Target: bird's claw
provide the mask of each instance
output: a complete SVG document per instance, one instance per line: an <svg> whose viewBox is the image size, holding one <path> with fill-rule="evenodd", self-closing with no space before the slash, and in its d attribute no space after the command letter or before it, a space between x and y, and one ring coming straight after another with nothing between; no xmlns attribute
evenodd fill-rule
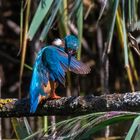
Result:
<svg viewBox="0 0 140 140"><path fill-rule="evenodd" d="M54 93L55 94L50 95L49 98L50 99L54 100L55 99L60 99L62 97L60 96L59 96Z"/></svg>

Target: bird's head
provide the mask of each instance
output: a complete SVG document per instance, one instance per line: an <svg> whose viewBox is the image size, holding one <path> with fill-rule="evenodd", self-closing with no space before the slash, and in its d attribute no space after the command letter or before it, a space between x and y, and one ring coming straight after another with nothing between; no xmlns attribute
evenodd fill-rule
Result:
<svg viewBox="0 0 140 140"><path fill-rule="evenodd" d="M73 35L68 35L64 38L65 46L65 50L68 55L68 64L70 67L71 56L75 56L79 47L79 41L77 37Z"/></svg>
<svg viewBox="0 0 140 140"><path fill-rule="evenodd" d="M65 50L65 51L68 55L68 64L70 67L71 56L75 56L79 47L79 41L77 37L73 35L68 35L63 39L62 40L58 38L53 41L52 44L53 45L54 45L61 48Z"/></svg>

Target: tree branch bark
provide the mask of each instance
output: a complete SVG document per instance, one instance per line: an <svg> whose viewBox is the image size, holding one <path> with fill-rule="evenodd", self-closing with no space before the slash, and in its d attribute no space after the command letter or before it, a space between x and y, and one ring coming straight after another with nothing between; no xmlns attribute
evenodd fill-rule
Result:
<svg viewBox="0 0 140 140"><path fill-rule="evenodd" d="M120 94L115 93L113 94L97 96L91 95L86 96L70 97L64 97L58 100L47 100L43 103L39 105L37 111L34 113L30 113L29 109L30 111L29 99L20 99L22 100L14 99L0 99L0 117L16 117L31 116L58 115L80 115L95 112L115 111L140 111L140 91L137 91L139 92Z"/></svg>

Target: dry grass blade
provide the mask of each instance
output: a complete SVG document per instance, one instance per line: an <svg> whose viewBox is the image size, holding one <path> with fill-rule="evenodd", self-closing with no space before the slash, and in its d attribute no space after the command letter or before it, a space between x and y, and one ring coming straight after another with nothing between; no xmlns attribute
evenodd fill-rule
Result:
<svg viewBox="0 0 140 140"><path fill-rule="evenodd" d="M20 76L19 74L20 80L19 78L20 82L19 94L19 98L21 98L21 86L22 78L24 67L26 53L27 43L27 35L29 23L29 19L30 11L31 0L28 0L26 11L25 20L25 25L24 34L23 39L24 37L23 41L23 45L22 49L23 47L22 52L21 64L20 69Z"/></svg>
<svg viewBox="0 0 140 140"><path fill-rule="evenodd" d="M24 12L23 5L23 0L21 1L21 5L20 18L20 47L19 51L17 55L19 55L22 49L23 41L23 10Z"/></svg>
<svg viewBox="0 0 140 140"><path fill-rule="evenodd" d="M122 0L122 18L123 16L122 20L123 18L122 23L123 36L124 42L123 40L124 45L123 43L124 47L124 52L125 62L125 66L127 73L128 77L132 92L134 92L135 91L133 82L133 78L131 72L131 70L129 66L128 52L127 39L126 27L125 22L125 2L126 1Z"/></svg>
<svg viewBox="0 0 140 140"><path fill-rule="evenodd" d="M84 20L86 20L89 14L92 9L93 7L94 9L94 4L91 4L88 9L84 17Z"/></svg>
<svg viewBox="0 0 140 140"><path fill-rule="evenodd" d="M109 0L104 0L103 5L102 3L102 8L101 8L99 16L97 22L97 26L104 12L105 8L107 4L107 1Z"/></svg>
<svg viewBox="0 0 140 140"><path fill-rule="evenodd" d="M116 23L118 35L121 47L124 48L124 39L123 35L122 22L121 14L120 7L119 7L117 11ZM138 78L139 80L138 75L138 74L135 67L134 62L133 56L130 50L129 53L130 65L133 69L132 70L134 71L134 75L136 80L139 81ZM132 72L127 72L130 73Z"/></svg>

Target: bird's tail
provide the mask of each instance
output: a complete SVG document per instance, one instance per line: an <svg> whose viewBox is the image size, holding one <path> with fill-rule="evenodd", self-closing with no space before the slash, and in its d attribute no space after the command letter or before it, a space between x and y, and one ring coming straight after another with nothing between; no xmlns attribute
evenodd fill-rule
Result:
<svg viewBox="0 0 140 140"><path fill-rule="evenodd" d="M36 67L34 67L33 74L32 73L32 78L30 86L30 112L34 113L36 110L38 105L38 101L40 86L41 86L39 74Z"/></svg>
<svg viewBox="0 0 140 140"><path fill-rule="evenodd" d="M30 113L34 113L36 111L38 104L39 100L38 102L38 98L32 99L34 98L31 98L30 103Z"/></svg>
<svg viewBox="0 0 140 140"><path fill-rule="evenodd" d="M42 94L43 94L42 88L41 88L42 86L41 85L42 83L46 83L48 81L43 77L45 77L44 75L46 74L44 70L44 68L42 60L42 55L44 51L44 49L42 49L38 54L37 58L34 65L33 71L32 78L30 86L30 112L34 113L36 111L39 101L39 95Z"/></svg>

